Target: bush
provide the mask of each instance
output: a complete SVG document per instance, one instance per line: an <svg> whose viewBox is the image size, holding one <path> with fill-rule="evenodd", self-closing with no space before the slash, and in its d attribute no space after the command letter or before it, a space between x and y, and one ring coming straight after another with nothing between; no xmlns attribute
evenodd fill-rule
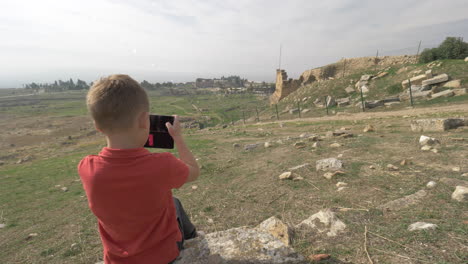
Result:
<svg viewBox="0 0 468 264"><path fill-rule="evenodd" d="M320 78L323 79L328 79L330 77L334 77L335 74L337 69L336 66L337 65L332 64L324 67L320 74Z"/></svg>
<svg viewBox="0 0 468 264"><path fill-rule="evenodd" d="M468 56L468 43L463 41L462 38L451 37L447 37L439 46L440 47L430 49L426 49L420 54L419 61L421 63L427 63L435 60L444 59L463 59Z"/></svg>

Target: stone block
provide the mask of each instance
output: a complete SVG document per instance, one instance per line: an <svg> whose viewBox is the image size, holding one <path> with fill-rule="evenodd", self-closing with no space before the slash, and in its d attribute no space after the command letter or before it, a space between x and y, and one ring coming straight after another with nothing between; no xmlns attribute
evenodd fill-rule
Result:
<svg viewBox="0 0 468 264"><path fill-rule="evenodd" d="M430 79L429 79L422 81L422 84L423 86L436 84L448 81L449 80L449 76L446 74L440 74L436 76Z"/></svg>
<svg viewBox="0 0 468 264"><path fill-rule="evenodd" d="M441 92L435 93L431 95L431 99L434 99L442 97L450 97L455 95L453 91L449 89L450 90L446 90Z"/></svg>
<svg viewBox="0 0 468 264"><path fill-rule="evenodd" d="M346 106L350 104L350 99L348 98L340 98L336 100L338 107L341 107Z"/></svg>
<svg viewBox="0 0 468 264"><path fill-rule="evenodd" d="M356 92L355 91L352 87L348 86L349 87L345 88L345 92L349 94Z"/></svg>
<svg viewBox="0 0 468 264"><path fill-rule="evenodd" d="M454 88L460 88L461 86L461 80L459 79L457 80L453 80L448 82L443 85L443 87Z"/></svg>
<svg viewBox="0 0 468 264"><path fill-rule="evenodd" d="M466 88L461 88L459 89L455 89L451 90L453 91L455 96L464 95L468 93L468 89Z"/></svg>
<svg viewBox="0 0 468 264"><path fill-rule="evenodd" d="M371 109L374 108L384 106L384 100L375 100L373 101L365 101L365 108Z"/></svg>
<svg viewBox="0 0 468 264"><path fill-rule="evenodd" d="M411 123L411 129L413 132L436 131L444 131L467 125L468 121L462 118L451 118L447 119L441 118L438 118L434 119L428 119L412 120Z"/></svg>
<svg viewBox="0 0 468 264"><path fill-rule="evenodd" d="M411 85L421 85L424 79L425 81L426 77L426 74L422 74L411 78L410 77ZM409 84L408 80L404 80L402 83L402 86L404 89L408 88Z"/></svg>

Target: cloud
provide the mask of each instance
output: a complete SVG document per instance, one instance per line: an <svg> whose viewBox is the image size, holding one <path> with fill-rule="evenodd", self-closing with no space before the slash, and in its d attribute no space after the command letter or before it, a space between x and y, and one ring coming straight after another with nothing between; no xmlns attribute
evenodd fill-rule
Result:
<svg viewBox="0 0 468 264"><path fill-rule="evenodd" d="M63 0L16 0L3 2L0 11L0 28L2 35L0 46L0 87L33 81L43 75L43 80L59 78L54 76L86 76L92 80L104 73L123 72L140 76L151 81L165 81L171 79L187 81L194 76L214 77L219 75L238 74L251 79L272 81L278 62L279 44L283 45L283 65L291 77L296 77L304 70L333 62L343 57L374 55L377 49L384 55L415 50L420 39L426 45L436 45L448 35L468 37L466 14L468 10L465 0L438 1L434 0L396 0L392 1L350 0L311 1L307 0L280 1L254 0L197 1L183 0L86 0L79 1Z"/></svg>

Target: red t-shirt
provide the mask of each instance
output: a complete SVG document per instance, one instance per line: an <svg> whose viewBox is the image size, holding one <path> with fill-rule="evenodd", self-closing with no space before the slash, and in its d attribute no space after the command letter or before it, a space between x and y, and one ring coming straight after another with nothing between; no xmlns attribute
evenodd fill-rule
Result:
<svg viewBox="0 0 468 264"><path fill-rule="evenodd" d="M189 172L187 165L169 153L151 153L144 148L128 149L113 149L105 147L99 154L86 156L78 165L78 171L88 198L89 207L98 219L99 230L104 250L104 259L106 264L115 264L120 263L131 264L135 263L142 264L148 263L155 264L162 263L166 264L176 258L179 252L176 242L181 240L181 234L178 227L171 189L180 187L186 182Z"/></svg>

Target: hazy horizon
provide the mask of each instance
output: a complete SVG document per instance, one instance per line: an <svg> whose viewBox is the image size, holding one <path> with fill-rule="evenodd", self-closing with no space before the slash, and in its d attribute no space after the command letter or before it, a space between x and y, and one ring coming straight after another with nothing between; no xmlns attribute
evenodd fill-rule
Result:
<svg viewBox="0 0 468 264"><path fill-rule="evenodd" d="M393 2L338 0L322 2L312 1L212 1L195 2L191 1L109 0L60 1L54 0L35 1L29 0L4 1L0 5L0 27L3 39L0 45L0 88L16 88L31 82L43 83L61 79L78 78L89 82L111 73L126 73L140 81L160 82L169 81L179 82L194 81L196 77L209 78L236 75L255 81L274 81L275 71L278 66L279 45L282 45L282 66L291 78L297 78L303 71L337 61L343 57L375 56L376 50L381 55L415 54L420 40L423 48L436 46L448 36L468 37L468 6L464 0L439 1L399 0Z"/></svg>

